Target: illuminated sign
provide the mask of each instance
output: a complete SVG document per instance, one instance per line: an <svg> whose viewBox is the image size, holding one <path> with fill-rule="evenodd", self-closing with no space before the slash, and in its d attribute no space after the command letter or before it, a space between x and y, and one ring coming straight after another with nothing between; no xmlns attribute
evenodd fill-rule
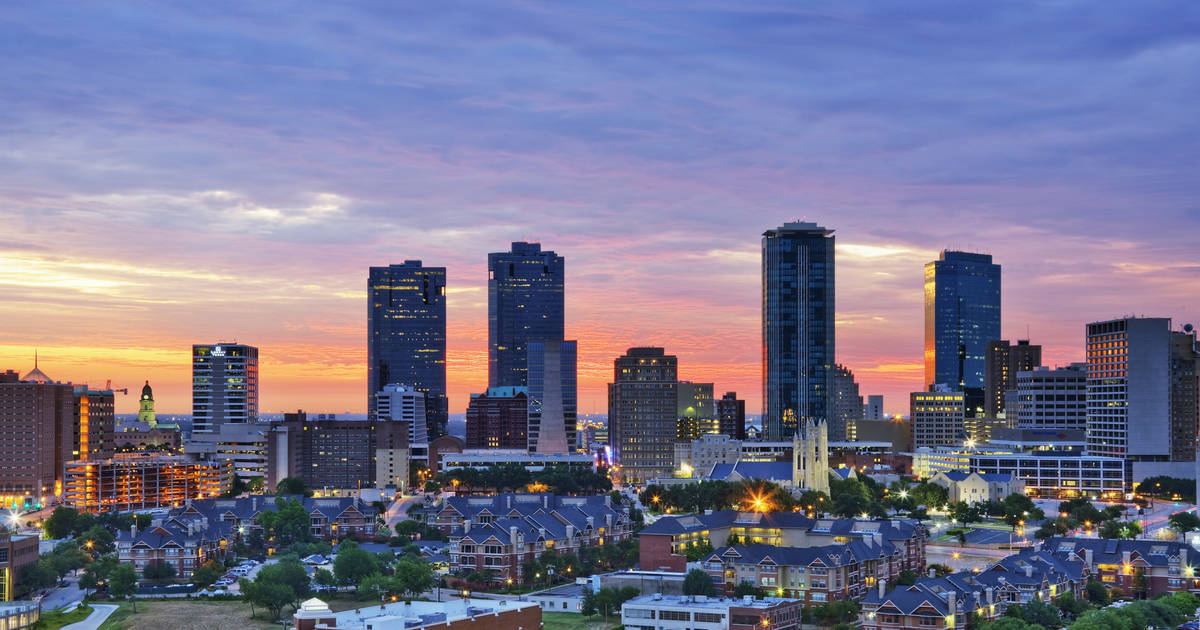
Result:
<svg viewBox="0 0 1200 630"><path fill-rule="evenodd" d="M219 346L214 346L211 352L212 356L221 357L225 356L225 352L223 348Z"/></svg>

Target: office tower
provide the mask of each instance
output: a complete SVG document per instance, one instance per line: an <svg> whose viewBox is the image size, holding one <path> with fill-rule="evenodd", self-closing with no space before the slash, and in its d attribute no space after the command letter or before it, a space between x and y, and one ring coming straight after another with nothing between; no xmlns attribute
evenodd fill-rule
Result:
<svg viewBox="0 0 1200 630"><path fill-rule="evenodd" d="M528 414L527 440L529 452L548 454L575 452L578 448L577 433L577 342L572 341L530 341L527 346Z"/></svg>
<svg viewBox="0 0 1200 630"><path fill-rule="evenodd" d="M1015 378L1017 399L1014 408L1008 408L1006 412L1010 420L1015 417L1017 427L1024 429L1067 430L1085 430L1087 422L1087 363L1073 363L1068 366L1054 369L1042 366L1032 370L1023 370L1016 373Z"/></svg>
<svg viewBox="0 0 1200 630"><path fill-rule="evenodd" d="M947 446L962 446L967 438L965 427L967 414L964 393L960 391L953 391L940 387L935 387L937 391L910 393L910 418L913 448Z"/></svg>
<svg viewBox="0 0 1200 630"><path fill-rule="evenodd" d="M662 347L636 347L614 360L614 382L609 384L609 405L608 414L610 442L623 479L629 482L639 482L670 475L673 467L673 445L676 435L677 407L677 358L673 355L666 355Z"/></svg>
<svg viewBox="0 0 1200 630"><path fill-rule="evenodd" d="M266 443L267 460L266 483L271 490L285 477L298 477L314 490L332 489L351 490L368 487L405 487L409 474L407 451L408 423L397 421L343 420L327 414L309 415L302 411L284 414L284 421L271 424Z"/></svg>
<svg viewBox="0 0 1200 630"><path fill-rule="evenodd" d="M1006 411L1005 397L1016 389L1017 372L1033 370L1041 365L1041 345L1030 345L1029 340L1018 340L1014 347L1008 340L994 340L987 343L985 363L985 388L986 402L985 409L988 416L997 417Z"/></svg>
<svg viewBox="0 0 1200 630"><path fill-rule="evenodd" d="M835 357L835 291L833 231L812 223L784 223L784 226L763 233L762 248L763 407L763 426L768 440L790 439L807 421L827 422L832 411L833 401L830 375Z"/></svg>
<svg viewBox="0 0 1200 630"><path fill-rule="evenodd" d="M32 504L44 504L54 495L58 494L63 464L72 460L72 446L74 395L71 384L55 383L36 367L22 379L15 371L0 372L0 441L4 446L4 456L0 458L0 494L13 499L22 497Z"/></svg>
<svg viewBox="0 0 1200 630"><path fill-rule="evenodd" d="M376 420L408 423L408 441L410 445L426 445L430 442L425 405L426 400L425 393L407 385L387 384L376 397Z"/></svg>
<svg viewBox="0 0 1200 630"><path fill-rule="evenodd" d="M718 426L714 398L714 385L710 383L695 383L687 381L679 381L677 389L677 410L676 441L689 442L704 434L717 433Z"/></svg>
<svg viewBox="0 0 1200 630"><path fill-rule="evenodd" d="M152 429L157 428L157 423L154 399L152 389L147 379L140 395L139 404L138 421L146 424Z"/></svg>
<svg viewBox="0 0 1200 630"><path fill-rule="evenodd" d="M527 386L527 344L532 341L557 342L564 340L564 258L551 251L543 251L538 243L513 242L510 252L492 253L488 255L489 282L489 386Z"/></svg>
<svg viewBox="0 0 1200 630"><path fill-rule="evenodd" d="M853 372L841 364L835 366L832 377L832 385L834 397L834 410L829 422L828 433L828 439L835 441L841 441L853 439L853 428L856 422L863 419L864 409L863 399L859 392L859 387L854 378Z"/></svg>
<svg viewBox="0 0 1200 630"><path fill-rule="evenodd" d="M864 411L866 420L879 420L884 419L883 400L883 395L868 395Z"/></svg>
<svg viewBox="0 0 1200 630"><path fill-rule="evenodd" d="M481 448L528 449L528 415L529 403L526 387L505 386L489 388L484 394L471 394L465 417L465 447L476 449Z"/></svg>
<svg viewBox="0 0 1200 630"><path fill-rule="evenodd" d="M1127 318L1087 324L1087 424L1086 447L1088 454L1125 458L1137 461L1166 461L1171 455L1171 339L1170 320L1166 318Z"/></svg>
<svg viewBox="0 0 1200 630"><path fill-rule="evenodd" d="M79 460L103 459L112 456L115 448L115 419L114 408L115 396L113 390L93 390L85 384L73 387L73 416L71 440L71 451L72 459Z"/></svg>
<svg viewBox="0 0 1200 630"><path fill-rule="evenodd" d="M717 403L717 412L719 424L719 433L736 440L746 440L746 425L745 400L738 399L736 392L727 392Z"/></svg>
<svg viewBox="0 0 1200 630"><path fill-rule="evenodd" d="M1000 338L1001 320L1001 265L993 264L991 255L945 250L938 259L925 265L925 341L924 352L926 385L943 384L956 390L983 389L985 384L985 357L988 342Z"/></svg>
<svg viewBox="0 0 1200 630"><path fill-rule="evenodd" d="M1170 383L1171 395L1171 461L1190 461L1195 456L1197 436L1200 431L1200 382L1197 377L1200 372L1200 353L1193 328L1190 324L1184 326L1182 331L1171 333Z"/></svg>
<svg viewBox="0 0 1200 630"><path fill-rule="evenodd" d="M444 267L423 267L420 260L407 260L402 264L370 268L368 282L368 415L373 418L377 412L377 394L388 384L408 385L426 394L425 407L429 440L447 433L448 405L446 390L446 272Z"/></svg>
<svg viewBox="0 0 1200 630"><path fill-rule="evenodd" d="M211 345L193 345L193 433L214 433L224 424L245 424L257 422L258 416L258 348L249 345L220 343Z"/></svg>

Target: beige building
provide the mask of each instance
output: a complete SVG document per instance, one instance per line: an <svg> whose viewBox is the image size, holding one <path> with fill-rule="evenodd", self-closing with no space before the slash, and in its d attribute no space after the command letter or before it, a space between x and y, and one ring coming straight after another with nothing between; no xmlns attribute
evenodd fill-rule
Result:
<svg viewBox="0 0 1200 630"><path fill-rule="evenodd" d="M976 503L1002 500L1010 494L1024 494L1025 484L1014 475L998 474L989 474L974 472L950 471L935 473L928 481L947 488L950 502Z"/></svg>

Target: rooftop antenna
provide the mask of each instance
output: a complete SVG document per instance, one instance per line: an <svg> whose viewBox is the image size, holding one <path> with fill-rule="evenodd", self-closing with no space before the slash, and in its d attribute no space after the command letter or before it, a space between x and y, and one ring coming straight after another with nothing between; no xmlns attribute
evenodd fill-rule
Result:
<svg viewBox="0 0 1200 630"><path fill-rule="evenodd" d="M38 367L38 350L39 349L35 348L35 371Z"/></svg>

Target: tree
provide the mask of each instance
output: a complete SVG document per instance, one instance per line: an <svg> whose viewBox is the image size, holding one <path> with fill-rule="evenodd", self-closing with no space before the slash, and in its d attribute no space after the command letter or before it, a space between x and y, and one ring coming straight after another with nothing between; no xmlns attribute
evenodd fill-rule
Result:
<svg viewBox="0 0 1200 630"><path fill-rule="evenodd" d="M833 501L832 513L838 516L849 518L856 517L867 511L868 505L868 501L859 494L846 492L836 496Z"/></svg>
<svg viewBox="0 0 1200 630"><path fill-rule="evenodd" d="M703 595L708 596L715 595L715 587L712 578L708 573L701 569L692 569L686 574L682 589L684 595Z"/></svg>
<svg viewBox="0 0 1200 630"><path fill-rule="evenodd" d="M753 596L758 596L758 590L750 581L742 580L736 585L734 592L735 597L740 598L748 595Z"/></svg>
<svg viewBox="0 0 1200 630"><path fill-rule="evenodd" d="M1148 581L1145 574L1145 569L1142 567L1135 567L1133 571L1132 590L1133 595L1137 598L1144 598L1148 590Z"/></svg>
<svg viewBox="0 0 1200 630"><path fill-rule="evenodd" d="M281 615L283 607L291 602L294 594L292 590L286 585L261 581L256 578L253 582L242 577L239 581L239 587L243 595L243 599L252 606L259 605L269 610L272 619L278 619Z"/></svg>
<svg viewBox="0 0 1200 630"><path fill-rule="evenodd" d="M58 507L52 513L43 523L43 530L48 538L55 539L61 539L70 537L74 531L74 524L80 513L75 509L66 507Z"/></svg>
<svg viewBox="0 0 1200 630"><path fill-rule="evenodd" d="M136 597L134 597L137 586L137 575L134 567L130 564L120 564L112 571L108 581L108 591L113 597L120 598L131 597L133 610L136 612Z"/></svg>
<svg viewBox="0 0 1200 630"><path fill-rule="evenodd" d="M957 522L963 525L968 525L974 522L979 522L981 518L980 510L977 506L960 501L951 504L951 516Z"/></svg>
<svg viewBox="0 0 1200 630"><path fill-rule="evenodd" d="M379 572L379 568L373 555L360 548L352 541L344 541L340 547L334 562L333 571L339 585L347 586L357 585L366 577Z"/></svg>
<svg viewBox="0 0 1200 630"><path fill-rule="evenodd" d="M317 585L324 587L332 587L336 585L336 579L332 572L322 568L315 571L312 577L313 582Z"/></svg>
<svg viewBox="0 0 1200 630"><path fill-rule="evenodd" d="M22 594L54 585L57 579L52 563L47 559L43 558L34 563L22 567L19 571L15 587L16 592Z"/></svg>
<svg viewBox="0 0 1200 630"><path fill-rule="evenodd" d="M288 555L281 558L277 563L261 567L254 581L266 584L280 584L287 588L291 595L289 602L298 607L301 601L310 595L310 580L303 564L297 557Z"/></svg>
<svg viewBox="0 0 1200 630"><path fill-rule="evenodd" d="M306 497L312 497L313 491L309 489L302 479L295 477L286 477L277 482L276 491L276 495L298 495Z"/></svg>
<svg viewBox="0 0 1200 630"><path fill-rule="evenodd" d="M686 547L684 555L689 562L697 562L707 557L713 553L714 549L711 543L707 538L703 540L696 542Z"/></svg>
<svg viewBox="0 0 1200 630"><path fill-rule="evenodd" d="M1101 607L1109 604L1111 600L1108 588L1101 582L1097 580L1089 580L1086 585L1085 591L1087 599L1095 606Z"/></svg>
<svg viewBox="0 0 1200 630"><path fill-rule="evenodd" d="M115 536L107 529L103 525L96 524L91 526L80 534L80 539L85 548L90 552L101 555L112 553L115 549Z"/></svg>
<svg viewBox="0 0 1200 630"><path fill-rule="evenodd" d="M223 573L223 567L219 567L215 562L211 561L195 569L192 574L191 580L195 583L205 587L211 585L221 577Z"/></svg>
<svg viewBox="0 0 1200 630"><path fill-rule="evenodd" d="M816 490L807 490L799 497L798 501L803 510L821 513L828 511L832 505L829 497L826 493Z"/></svg>
<svg viewBox="0 0 1200 630"><path fill-rule="evenodd" d="M1141 526L1134 522L1122 522L1114 520L1109 520L1104 522L1100 528L1098 533L1101 538L1110 539L1134 538L1141 533Z"/></svg>
<svg viewBox="0 0 1200 630"><path fill-rule="evenodd" d="M923 481L909 490L910 495L916 503L930 509L935 509L948 503L948 490L941 486L927 481Z"/></svg>
<svg viewBox="0 0 1200 630"><path fill-rule="evenodd" d="M87 590L96 589L100 583L108 579L119 563L116 558L111 556L105 556L89 564L80 579L79 586L85 590L85 596Z"/></svg>
<svg viewBox="0 0 1200 630"><path fill-rule="evenodd" d="M433 587L434 583L433 570L431 565L423 560L415 559L405 556L395 562L395 580L406 599L417 596Z"/></svg>
<svg viewBox="0 0 1200 630"><path fill-rule="evenodd" d="M64 543L55 549L48 557L51 566L60 580L68 573L83 567L90 558L76 547L68 543Z"/></svg>
<svg viewBox="0 0 1200 630"><path fill-rule="evenodd" d="M902 570L897 578L896 584L902 586L910 586L916 583L918 576L914 571L908 570Z"/></svg>
<svg viewBox="0 0 1200 630"><path fill-rule="evenodd" d="M1061 619L1058 610L1052 605L1035 598L1018 606L1009 606L1009 611L1016 609L1019 613L1019 617L1028 623L1039 625L1045 628L1057 628L1061 626Z"/></svg>
<svg viewBox="0 0 1200 630"><path fill-rule="evenodd" d="M1200 529L1200 517L1191 512L1180 512L1172 515L1168 518L1170 528L1182 534L1185 534L1195 530Z"/></svg>
<svg viewBox="0 0 1200 630"><path fill-rule="evenodd" d="M1068 620L1073 620L1083 613L1087 611L1090 607L1086 601L1078 599L1070 592L1065 592L1054 600L1056 606L1059 610L1064 618Z"/></svg>
<svg viewBox="0 0 1200 630"><path fill-rule="evenodd" d="M172 563L161 562L154 562L145 566L143 570L143 576L146 580L158 582L163 582L171 580L175 578L177 572L175 567Z"/></svg>
<svg viewBox="0 0 1200 630"><path fill-rule="evenodd" d="M297 500L280 498L275 500L276 510L264 510L256 518L257 523L264 529L268 538L274 540L277 546L284 547L288 546L295 542L308 542L312 540L310 515L305 511L302 504ZM279 483L284 484L286 478Z"/></svg>
<svg viewBox="0 0 1200 630"><path fill-rule="evenodd" d="M595 593L590 588L586 588L582 599L580 613L586 617L594 617L597 611Z"/></svg>
<svg viewBox="0 0 1200 630"><path fill-rule="evenodd" d="M947 565L935 563L928 565L928 568L933 570L936 577L943 577L954 572L952 568Z"/></svg>
<svg viewBox="0 0 1200 630"><path fill-rule="evenodd" d="M1029 497L1021 493L1012 493L1000 502L1000 507L1006 523L1015 529L1022 521L1033 520L1040 520L1044 518L1044 512L1036 506Z"/></svg>

